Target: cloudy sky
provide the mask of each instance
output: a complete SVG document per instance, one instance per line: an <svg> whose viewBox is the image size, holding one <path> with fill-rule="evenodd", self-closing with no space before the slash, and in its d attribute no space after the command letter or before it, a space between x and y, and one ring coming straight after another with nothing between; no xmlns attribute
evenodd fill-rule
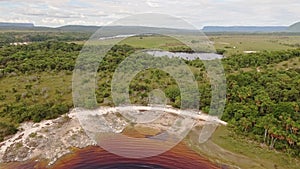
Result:
<svg viewBox="0 0 300 169"><path fill-rule="evenodd" d="M70 24L95 25L105 25L124 17L134 14L149 13L159 13L166 14L184 19L199 28L205 25L288 25L300 21L300 0L210 0L0 0L0 22L29 22L41 26L49 26L53 27Z"/></svg>

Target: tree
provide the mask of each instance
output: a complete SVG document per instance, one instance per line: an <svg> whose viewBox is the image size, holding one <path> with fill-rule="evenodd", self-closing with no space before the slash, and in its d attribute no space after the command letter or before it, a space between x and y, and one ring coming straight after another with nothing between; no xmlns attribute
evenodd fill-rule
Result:
<svg viewBox="0 0 300 169"><path fill-rule="evenodd" d="M178 87L176 86L171 86L167 88L165 92L167 97L169 98L171 102L175 102L176 98L179 97L180 97L180 91Z"/></svg>

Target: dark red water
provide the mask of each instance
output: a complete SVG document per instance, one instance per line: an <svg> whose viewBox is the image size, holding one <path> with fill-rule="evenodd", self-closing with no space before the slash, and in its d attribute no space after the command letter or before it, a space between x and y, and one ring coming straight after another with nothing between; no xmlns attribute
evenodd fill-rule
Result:
<svg viewBox="0 0 300 169"><path fill-rule="evenodd" d="M183 143L181 143L174 147L170 150L164 153L157 156L147 158L139 159L132 159L121 157L117 155L111 153L97 146L92 146L82 149L77 149L72 153L64 156L58 160L55 164L51 166L47 166L47 162L38 162L32 161L20 163L13 163L7 164L0 166L0 168L11 169L42 169L46 168L55 169L214 169L221 168L202 157L198 154L192 150ZM137 137L144 137L144 135L139 134L135 131L130 131L125 133Z"/></svg>
<svg viewBox="0 0 300 169"><path fill-rule="evenodd" d="M7 165L3 166L3 168L12 169L29 169L33 168L40 169L44 168L59 169L212 169L221 168L200 156L182 143L167 152L155 157L146 158L142 159L129 159L112 154L104 150L99 147L89 147L82 149L77 150L73 153L67 155L60 159L53 165L49 167L46 166L45 163L32 162L22 163L14 163Z"/></svg>

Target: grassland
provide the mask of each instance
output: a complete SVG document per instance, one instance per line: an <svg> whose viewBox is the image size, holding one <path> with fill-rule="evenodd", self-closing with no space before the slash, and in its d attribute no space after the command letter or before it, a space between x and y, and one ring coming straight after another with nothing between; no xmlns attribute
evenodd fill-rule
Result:
<svg viewBox="0 0 300 169"><path fill-rule="evenodd" d="M292 35L286 34L282 35L272 34L238 34L226 35L224 34L218 35L211 34L206 36L208 37L199 39L199 37L195 36L186 36L184 41L191 43L188 45L195 45L195 43L205 42L207 46L215 48L211 50L225 50L224 55L229 56L246 52L275 51L294 49L300 47L300 35ZM168 50L171 48L184 46L183 43L176 39L170 37L162 36L156 35L158 36L149 36L141 37L139 36L127 38L126 40L120 42L120 44L127 44L136 48L155 48L164 50ZM112 39L108 40L104 40L101 44L112 44L116 43L117 39ZM86 41L74 41L74 43L80 44L84 44Z"/></svg>
<svg viewBox="0 0 300 169"><path fill-rule="evenodd" d="M278 70L287 70L289 69L300 68L300 57L295 57L297 58L293 58L286 61L284 61L274 65L270 65L270 67L272 67Z"/></svg>
<svg viewBox="0 0 300 169"><path fill-rule="evenodd" d="M300 166L300 159L288 156L284 153L273 150L268 149L268 147L248 139L231 131L229 127L222 126L217 128L209 141L203 144L198 145L191 140L187 140L187 143L195 150L202 155L208 158L218 164L227 164L230 168L261 169L298 169Z"/></svg>
<svg viewBox="0 0 300 169"><path fill-rule="evenodd" d="M17 76L7 77L4 79L0 79L0 94L5 95L5 102L0 102L0 107L3 107L3 104L11 104L16 103L16 95L21 95L21 99L29 102L42 103L50 99L48 98L54 99L68 101L68 103L72 103L71 94L72 89L71 86L71 79L72 75L61 72L57 74L55 73L46 73L32 74L28 76L25 75L21 76ZM62 97L54 97L59 95Z"/></svg>
<svg viewBox="0 0 300 169"><path fill-rule="evenodd" d="M256 34L258 35L222 35L214 36L216 35L209 36L209 39L214 42L214 45L216 49L224 49L227 51L226 54L228 56L238 53L242 53L245 51L265 51L263 50L270 51L274 51L291 49L299 47L296 45L298 44L300 40L300 36L282 35L271 35L273 34L267 35L263 35Z"/></svg>
<svg viewBox="0 0 300 169"><path fill-rule="evenodd" d="M300 167L300 159L296 159L286 155L287 154L280 152L276 152L278 151L268 149L268 147L253 141L249 140L245 137L236 135L235 133L230 131L228 128L224 127L220 127L215 133L212 138L212 141L222 147L229 151L248 157L254 161L258 162L262 167L269 168L280 168L284 169L285 168L295 169ZM250 166L253 164L244 164Z"/></svg>

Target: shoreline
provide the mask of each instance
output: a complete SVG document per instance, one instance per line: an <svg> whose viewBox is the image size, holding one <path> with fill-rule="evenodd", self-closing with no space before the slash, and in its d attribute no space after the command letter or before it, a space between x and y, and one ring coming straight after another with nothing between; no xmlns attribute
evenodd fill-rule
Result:
<svg viewBox="0 0 300 169"><path fill-rule="evenodd" d="M43 121L40 123L27 122L22 124L28 127L33 126L30 130L26 131L26 134L21 134L25 131L20 131L16 134L6 141L15 148L17 144L20 140L25 140L26 144L28 144L27 139L23 137L26 135L34 142L35 138L42 137L44 131L49 137L53 137L52 142L56 141L59 144L53 144L52 148L46 147L48 152L44 153L43 150L37 151L28 151L29 156L22 158L16 158L17 154L12 157L10 161L3 161L2 156L1 157L1 162L0 167L15 169L17 168L13 166L28 165L36 165L40 168L51 168L56 165L57 162L75 154L79 151L84 151L90 147L93 147L97 149L98 145L90 140L90 139L83 131L76 127L80 126L75 114L71 112L56 119ZM280 169L284 169L283 163L278 160L272 164L274 162L263 157L264 155L256 157L255 152L265 153L271 155L275 153L280 156L277 158L283 158L285 154L277 152L269 152L263 148L258 149L257 145L251 144L236 138L232 138L225 127L218 127L211 138L204 144L200 144L196 142L198 138L199 130L204 123L200 120L198 123L198 127L194 128L186 138L181 142L184 144L191 150L212 163L221 167L236 168L246 168L253 167L258 169L269 168L276 166ZM128 136L139 137L155 135L168 127L168 121L164 120L150 125L143 124L129 125L121 131ZM239 149L236 151L230 147L226 146L226 144L232 144L232 147L244 147L247 149L256 149L253 153L249 152L241 153L243 149ZM288 166L296 169L298 165L295 165L300 159L290 159ZM85 138L90 141L89 144L81 144L75 142L79 138ZM163 116L171 122L175 116L173 115ZM58 131L58 135L54 135L49 132L45 132L51 128L54 129L54 133ZM36 131L37 135L33 137L29 137L30 133L29 131ZM51 138L48 142L40 142L44 144L51 142ZM3 146L1 146L1 152L3 152ZM60 139L54 137L62 136ZM39 128L43 131L37 131ZM37 154L29 154L35 152ZM14 142L8 141L9 140L15 141ZM65 140L62 143L61 140ZM64 148L62 149L56 149L58 148Z"/></svg>
<svg viewBox="0 0 300 169"><path fill-rule="evenodd" d="M52 165L63 156L67 154L72 153L72 149L77 148L81 149L90 146L97 146L96 142L89 138L83 129L77 117L75 108L68 113L56 119L50 120L45 120L39 123L27 122L21 124L19 128L21 129L14 135L0 143L1 144L0 151L0 163L21 162L32 160L32 159L48 161L48 166ZM160 132L166 130L172 122L179 114L177 109L168 108L164 111L170 111L170 113L165 113L157 122L148 124L137 124L141 131L148 130L145 134L146 135L150 133ZM111 123L111 125L116 133L123 132L126 127L130 126L130 123L123 119L114 119L115 117L108 113L112 109L116 109L109 107L102 107L96 110L101 112L100 114L105 116ZM201 126L206 123L219 122L216 118L208 115L198 114L193 116L199 118L199 119L195 125ZM189 115L186 111L181 115L185 116ZM149 107L142 107L144 109L149 109ZM136 106L137 109L141 107Z"/></svg>

